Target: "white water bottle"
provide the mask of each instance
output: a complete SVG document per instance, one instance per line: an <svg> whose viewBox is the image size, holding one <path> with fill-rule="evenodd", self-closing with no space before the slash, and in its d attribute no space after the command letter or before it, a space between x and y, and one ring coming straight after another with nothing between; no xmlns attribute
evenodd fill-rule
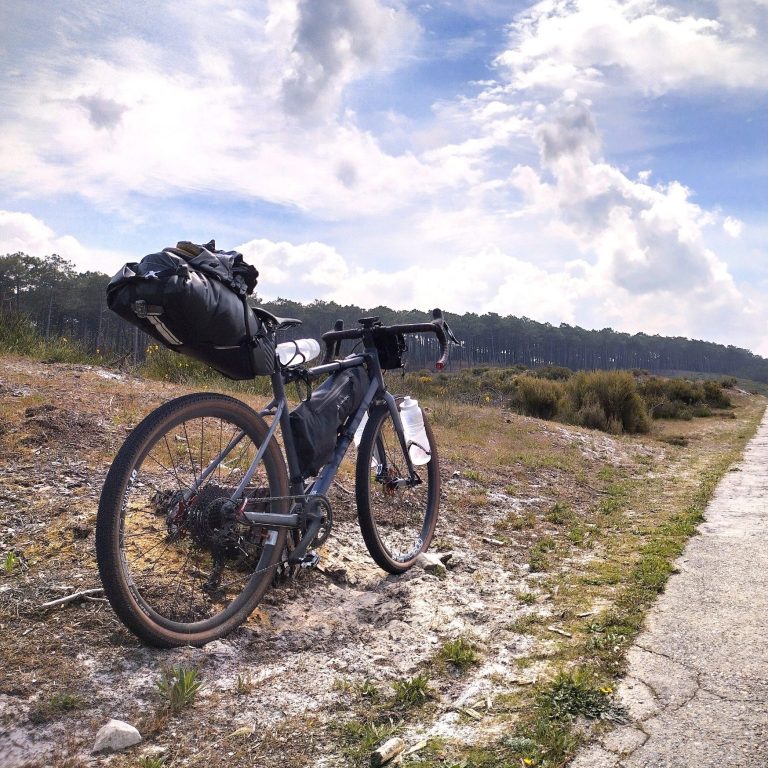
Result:
<svg viewBox="0 0 768 768"><path fill-rule="evenodd" d="M409 451L410 458L414 465L423 465L429 463L431 456L428 438L425 430L422 412L417 400L406 396L400 404L399 408L405 436L406 444L410 444Z"/></svg>
<svg viewBox="0 0 768 768"><path fill-rule="evenodd" d="M366 412L363 417L353 436L354 443L356 447L359 447L362 437L363 432L368 420L368 413Z"/></svg>
<svg viewBox="0 0 768 768"><path fill-rule="evenodd" d="M313 359L320 354L320 344L316 339L309 338L293 341L289 341L281 343L276 346L276 351L281 364L285 366L296 366Z"/></svg>
<svg viewBox="0 0 768 768"><path fill-rule="evenodd" d="M366 412L354 434L353 438L356 448L359 448L363 433L368 421L368 413ZM378 462L375 448L371 457L370 466L372 469L376 469Z"/></svg>

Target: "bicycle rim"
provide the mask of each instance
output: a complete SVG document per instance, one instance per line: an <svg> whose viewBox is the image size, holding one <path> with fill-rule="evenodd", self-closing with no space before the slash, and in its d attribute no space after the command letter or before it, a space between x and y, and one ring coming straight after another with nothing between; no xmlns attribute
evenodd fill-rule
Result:
<svg viewBox="0 0 768 768"><path fill-rule="evenodd" d="M141 638L154 645L202 644L229 632L246 619L267 588L285 543L285 529L256 527L248 524L229 502L265 437L266 425L251 409L233 398L217 395L193 395L170 402L151 414L135 429L119 453L109 473L102 496L97 527L97 556L106 594L122 621ZM257 500L254 507L257 511L285 512L287 491L286 473L275 444L271 443L243 495Z"/></svg>
<svg viewBox="0 0 768 768"><path fill-rule="evenodd" d="M440 484L438 455L430 426L425 423L431 454L430 463L415 468L420 482L411 486L402 481L408 480L407 464L387 406L378 406L371 414L359 447L356 471L356 496L359 521L363 537L370 554L380 567L392 573L400 573L411 567L419 554L427 549L433 537L438 515Z"/></svg>

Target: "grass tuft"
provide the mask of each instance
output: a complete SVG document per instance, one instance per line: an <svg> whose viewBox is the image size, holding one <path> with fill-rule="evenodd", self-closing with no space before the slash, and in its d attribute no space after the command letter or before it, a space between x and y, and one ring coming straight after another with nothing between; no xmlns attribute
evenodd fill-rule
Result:
<svg viewBox="0 0 768 768"><path fill-rule="evenodd" d="M459 671L463 672L471 666L479 663L479 656L473 644L465 638L461 636L453 640L446 642L441 649L439 655L442 660L455 666Z"/></svg>
<svg viewBox="0 0 768 768"><path fill-rule="evenodd" d="M429 678L425 673L421 673L413 677L396 681L392 684L394 691L394 703L403 707L412 707L421 704L431 697L431 692L429 688Z"/></svg>
<svg viewBox="0 0 768 768"><path fill-rule="evenodd" d="M191 705L203 686L196 669L192 668L176 667L165 672L162 677L156 684L157 689L166 701L169 708L173 710L179 710Z"/></svg>

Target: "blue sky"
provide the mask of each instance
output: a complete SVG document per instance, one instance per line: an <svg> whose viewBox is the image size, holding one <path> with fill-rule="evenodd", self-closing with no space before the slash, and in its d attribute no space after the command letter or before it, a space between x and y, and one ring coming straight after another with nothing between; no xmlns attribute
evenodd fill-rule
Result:
<svg viewBox="0 0 768 768"><path fill-rule="evenodd" d="M260 296L452 311L524 315L540 321L709 339L768 354L768 227L764 215L768 202L768 4L767 0L545 2L356 0L170 0L161 3L42 0L0 4L0 252L59 253L84 268L113 273L121 264L184 238L241 250L260 269Z"/></svg>

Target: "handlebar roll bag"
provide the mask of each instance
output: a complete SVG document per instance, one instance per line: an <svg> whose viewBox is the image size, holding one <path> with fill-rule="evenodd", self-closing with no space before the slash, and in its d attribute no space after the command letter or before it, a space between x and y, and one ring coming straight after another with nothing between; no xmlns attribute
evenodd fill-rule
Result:
<svg viewBox="0 0 768 768"><path fill-rule="evenodd" d="M247 297L256 284L257 270L244 262L241 253L216 251L212 241L204 247L187 243L145 256L140 262L126 264L107 285L107 306L126 321L142 330L167 348L205 363L230 379L241 380L273 373L275 364L274 341L248 305Z"/></svg>
<svg viewBox="0 0 768 768"><path fill-rule="evenodd" d="M403 367L403 354L407 351L407 347L403 333L396 333L386 328L374 328L372 331L375 345L377 350L380 366L384 370L389 370L398 369Z"/></svg>
<svg viewBox="0 0 768 768"><path fill-rule="evenodd" d="M335 449L337 438L349 419L355 414L367 391L370 381L366 370L361 366L339 371L333 374L314 391L308 401L302 403L290 413L290 424L302 477L306 478L317 475L321 467L331 459Z"/></svg>

